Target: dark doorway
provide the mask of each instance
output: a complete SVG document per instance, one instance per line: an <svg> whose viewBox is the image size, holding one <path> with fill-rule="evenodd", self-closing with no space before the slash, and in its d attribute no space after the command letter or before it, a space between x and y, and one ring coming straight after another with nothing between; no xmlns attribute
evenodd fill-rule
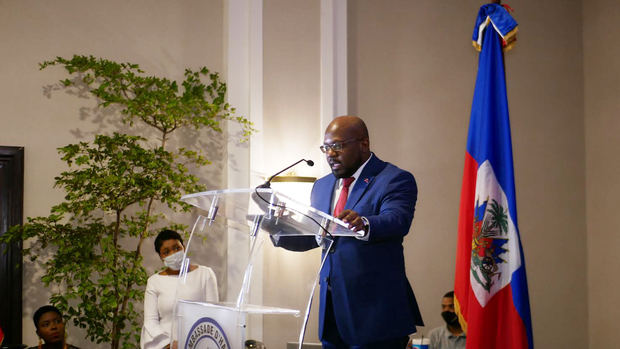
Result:
<svg viewBox="0 0 620 349"><path fill-rule="evenodd" d="M22 243L18 242L8 246L0 246L0 325L5 335L3 346L9 346L21 344L22 340ZM23 189L24 167L24 147L14 147L0 146L0 235L4 234L10 226L23 224Z"/></svg>

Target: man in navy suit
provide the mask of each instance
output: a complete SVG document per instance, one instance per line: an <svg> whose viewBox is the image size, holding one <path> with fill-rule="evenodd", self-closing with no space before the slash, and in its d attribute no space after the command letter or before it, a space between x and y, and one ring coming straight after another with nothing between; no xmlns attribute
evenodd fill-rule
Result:
<svg viewBox="0 0 620 349"><path fill-rule="evenodd" d="M336 237L329 251L324 250L328 255L321 271L320 285L319 334L324 348L389 348L402 349L407 346L408 334L416 332L416 326L424 326L412 289L406 276L402 241L411 226L417 197L417 187L412 174L380 159L370 151L368 131L363 121L356 116L342 116L334 119L327 127L321 149L325 154L332 173L316 181L311 193L311 206L333 215L349 224L349 229L365 232L361 237ZM295 250L302 250L317 247L315 240L290 238L279 241L278 245Z"/></svg>

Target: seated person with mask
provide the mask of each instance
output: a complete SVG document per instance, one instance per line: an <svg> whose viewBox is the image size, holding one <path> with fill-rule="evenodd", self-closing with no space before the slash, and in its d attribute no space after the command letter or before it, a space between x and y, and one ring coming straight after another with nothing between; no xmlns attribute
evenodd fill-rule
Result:
<svg viewBox="0 0 620 349"><path fill-rule="evenodd" d="M465 349L466 345L466 336L461 327L454 309L454 292L450 291L443 296L441 305L442 309L442 317L446 323L446 326L442 326L435 328L429 332L430 341L430 345L429 349Z"/></svg>
<svg viewBox="0 0 620 349"><path fill-rule="evenodd" d="M151 349L176 348L176 341L171 344L171 329L172 325L173 309L178 278L183 260L184 249L183 240L177 232L170 230L163 230L158 235L155 241L155 250L166 267L164 270L149 277L145 291L144 308L144 324L141 336L140 349ZM208 267L190 264L185 285L179 290L178 297L180 299L203 302L218 302L218 290L216 276L212 269Z"/></svg>

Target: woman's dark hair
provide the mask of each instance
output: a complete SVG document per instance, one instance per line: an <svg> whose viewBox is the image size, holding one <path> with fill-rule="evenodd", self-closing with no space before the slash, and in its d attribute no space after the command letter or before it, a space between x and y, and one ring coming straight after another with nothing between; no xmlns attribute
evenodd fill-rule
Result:
<svg viewBox="0 0 620 349"><path fill-rule="evenodd" d="M155 251L159 254L160 252L161 247L164 241L173 239L178 240L180 241L183 246L183 240L180 234L175 231L166 229L159 232L159 233L154 242Z"/></svg>
<svg viewBox="0 0 620 349"><path fill-rule="evenodd" d="M46 313L50 312L54 312L58 314L58 315L62 317L62 314L59 309L51 305L45 305L36 310L34 314L33 315L33 319L35 327L38 331L39 325L38 327L38 322L42 316Z"/></svg>

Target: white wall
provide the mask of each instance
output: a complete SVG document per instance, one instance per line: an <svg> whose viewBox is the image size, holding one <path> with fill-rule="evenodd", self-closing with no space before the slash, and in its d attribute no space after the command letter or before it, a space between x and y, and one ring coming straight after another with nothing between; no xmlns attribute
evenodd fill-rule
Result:
<svg viewBox="0 0 620 349"><path fill-rule="evenodd" d="M263 140L265 167L274 173L302 158L315 160L316 166L309 167L302 163L292 169L298 175L319 177L322 158L318 146L322 140L320 121L320 1L290 0L265 0L264 5L264 119ZM307 276L314 272L320 260L320 250L316 250L303 254L286 251L277 251L267 256L265 263L265 304L275 304L279 301L288 302L292 295L302 290L307 291ZM265 316L264 342L268 348L283 347L283 343L297 341L301 318ZM316 314L319 301L315 301L313 315L309 321L306 340L312 342L318 342L318 322ZM307 301L306 296L299 295L297 299L300 305Z"/></svg>

